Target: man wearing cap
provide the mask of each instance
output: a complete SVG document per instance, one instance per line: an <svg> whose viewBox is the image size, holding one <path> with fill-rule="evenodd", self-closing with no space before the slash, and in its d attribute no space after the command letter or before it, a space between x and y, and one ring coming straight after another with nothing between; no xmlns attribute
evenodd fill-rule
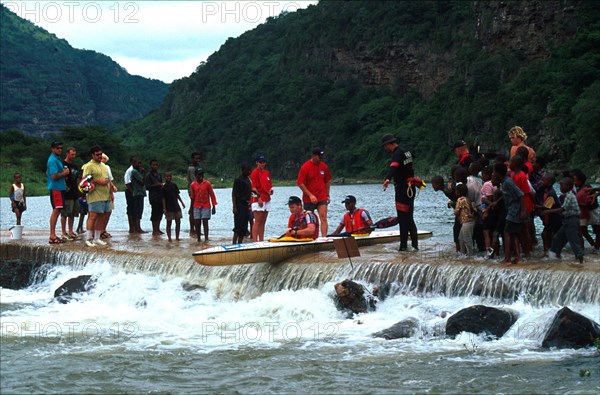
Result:
<svg viewBox="0 0 600 395"><path fill-rule="evenodd" d="M51 143L51 153L48 159L46 172L47 178L47 189L49 190L52 209L52 212L50 218L50 229L49 244L57 244L65 242L56 236L56 225L63 206L64 194L66 190L66 182L65 178L71 173L67 166L64 166L60 157L62 153L63 143L55 141Z"/></svg>
<svg viewBox="0 0 600 395"><path fill-rule="evenodd" d="M269 171L265 169L267 163L264 155L258 155L256 158L256 167L250 175L252 185L256 190L258 194L258 197L254 198L251 204L252 211L254 216L254 224L252 227L252 241L263 241L267 217L271 206L271 195L273 194L272 181Z"/></svg>
<svg viewBox="0 0 600 395"><path fill-rule="evenodd" d="M79 175L79 168L74 163L76 156L76 149L72 147L67 147L65 157L63 161L63 167L69 167L69 173L65 178L66 186L66 190L64 194L63 208L61 211L61 216L62 240L78 240L81 238L73 231L74 221L75 217L79 217L79 195L80 193L78 189Z"/></svg>
<svg viewBox="0 0 600 395"><path fill-rule="evenodd" d="M319 231L318 219L311 211L307 211L303 208L302 201L298 196L291 196L288 200L288 206L291 214L288 221L288 227L284 235L284 236L296 238L310 238L315 239L318 237Z"/></svg>
<svg viewBox="0 0 600 395"><path fill-rule="evenodd" d="M411 153L400 148L395 137L390 134L386 134L382 138L381 142L383 147L386 152L391 154L392 158L383 185L384 192L393 179L395 186L395 203L400 231L400 251L406 251L409 231L411 236L411 244L414 249L418 251L418 243L417 228L413 217L414 207L415 187L408 184L408 179L414 176L413 161Z"/></svg>
<svg viewBox="0 0 600 395"><path fill-rule="evenodd" d="M93 146L90 150L91 160L83 166L82 174L82 179L85 179L90 174L94 187L87 195L87 200L89 207L89 213L87 223L87 228L88 234L85 242L87 246L92 247L108 244L101 239L101 234L106 228L107 221L111 211L111 202L113 199L113 191L107 167L102 161L102 148L98 146Z"/></svg>
<svg viewBox="0 0 600 395"><path fill-rule="evenodd" d="M369 234L372 230L371 226L373 222L368 211L361 208L356 209L356 198L351 195L347 195L343 201L347 210L343 217L341 222L333 233L333 235L339 235L342 229L345 227L345 231L349 234Z"/></svg>
<svg viewBox="0 0 600 395"><path fill-rule="evenodd" d="M459 140L453 144L453 149L454 153L458 159L457 164L463 167L468 170L470 164L474 162L474 158L470 155L469 149L465 141Z"/></svg>
<svg viewBox="0 0 600 395"><path fill-rule="evenodd" d="M297 184L303 192L302 199L305 210L314 212L316 211L319 217L321 225L321 233L325 238L328 228L327 215L328 205L330 201L330 189L331 175L328 167L322 160L324 156L324 152L319 148L313 149L311 158L304 163L300 169L297 180Z"/></svg>

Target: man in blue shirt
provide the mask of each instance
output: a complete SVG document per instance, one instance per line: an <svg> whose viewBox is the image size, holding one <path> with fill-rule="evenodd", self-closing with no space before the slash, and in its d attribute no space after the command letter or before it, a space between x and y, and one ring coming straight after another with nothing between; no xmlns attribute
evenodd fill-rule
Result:
<svg viewBox="0 0 600 395"><path fill-rule="evenodd" d="M63 146L62 142L57 142L55 141L51 143L51 150L52 152L47 161L47 169L46 173L47 177L47 189L49 190L52 209L50 220L50 233L49 244L59 244L65 242L56 236L55 228L62 208L64 199L63 196L66 190L66 183L65 178L70 172L69 168L63 165L61 158L62 150Z"/></svg>

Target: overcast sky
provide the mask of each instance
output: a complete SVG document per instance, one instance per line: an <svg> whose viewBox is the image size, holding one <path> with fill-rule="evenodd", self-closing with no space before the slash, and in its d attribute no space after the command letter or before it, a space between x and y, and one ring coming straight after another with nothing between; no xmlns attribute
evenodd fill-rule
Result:
<svg viewBox="0 0 600 395"><path fill-rule="evenodd" d="M73 48L94 50L109 56L132 74L161 80L169 83L176 79L188 76L230 37L236 37L262 23L269 17L278 15L283 11L294 12L318 1L68 1L5 1L0 2L21 17L29 20L60 38L66 39Z"/></svg>

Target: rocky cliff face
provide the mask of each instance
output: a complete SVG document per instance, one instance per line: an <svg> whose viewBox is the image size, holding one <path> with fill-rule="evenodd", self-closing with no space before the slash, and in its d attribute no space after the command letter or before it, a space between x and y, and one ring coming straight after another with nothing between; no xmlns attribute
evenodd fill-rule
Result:
<svg viewBox="0 0 600 395"><path fill-rule="evenodd" d="M0 45L3 51L0 60L1 105L0 112L0 131L14 128L33 135L59 132L64 126L81 126L91 124L110 126L119 121L138 119L159 106L168 89L168 85L160 81L130 75L119 65L107 56L96 52L74 49L65 41L23 19L1 5L0 12L2 31Z"/></svg>
<svg viewBox="0 0 600 395"><path fill-rule="evenodd" d="M564 42L576 33L577 21L574 2L564 6L564 1L532 1L528 2L490 1L473 1L471 7L472 28L466 33L468 38L476 41L483 51L492 53L501 48L515 54L517 58L525 62L549 56L551 48ZM354 48L339 47L334 49L331 58L348 70L349 75L367 85L388 87L396 94L401 94L410 89L417 89L424 98L431 98L456 70L456 52L461 48L454 44L443 51L429 40L416 45L397 40L376 51L365 45L359 45ZM331 78L340 78L332 72Z"/></svg>

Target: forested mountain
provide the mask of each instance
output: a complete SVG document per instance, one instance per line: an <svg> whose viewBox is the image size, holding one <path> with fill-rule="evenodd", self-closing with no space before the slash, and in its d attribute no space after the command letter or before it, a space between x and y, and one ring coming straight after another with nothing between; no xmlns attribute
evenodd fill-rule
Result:
<svg viewBox="0 0 600 395"><path fill-rule="evenodd" d="M206 168L216 174L237 174L237 163L250 161L258 152L268 156L272 172L278 177L294 177L298 165L308 158L311 146L323 147L334 176L379 178L387 160L379 144L381 135L392 132L417 159L417 173L425 175L444 168L452 161L449 143L462 138L481 150L507 152L509 145L507 130L520 124L530 136L527 142L557 167L569 165L598 171L593 163L600 148L600 51L600 2L587 1L324 1L300 11L272 18L255 29L228 41L190 76L174 82L160 108L122 132L126 144L140 151L150 150L169 164L181 166L193 149L204 153Z"/></svg>
<svg viewBox="0 0 600 395"><path fill-rule="evenodd" d="M169 87L161 81L131 75L109 57L93 51L73 49L67 42L19 17L2 5L0 19L0 77L1 91L0 130L17 129L32 135L42 135L59 132L64 126L82 126L92 124L111 126L118 122L138 119L161 104Z"/></svg>

